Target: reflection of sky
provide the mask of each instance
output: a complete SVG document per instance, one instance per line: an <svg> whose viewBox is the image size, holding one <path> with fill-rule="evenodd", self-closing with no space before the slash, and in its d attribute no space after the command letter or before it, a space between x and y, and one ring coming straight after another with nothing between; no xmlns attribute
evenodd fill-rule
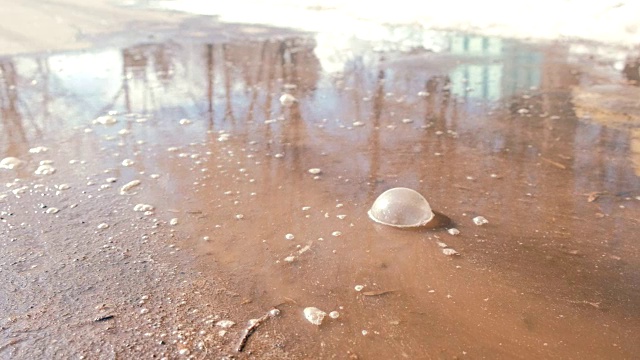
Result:
<svg viewBox="0 0 640 360"><path fill-rule="evenodd" d="M57 103L67 103L57 105L61 111L74 111L70 114L79 114L77 119L69 119L72 123L81 124L88 124L101 110L113 94L117 93L120 86L120 77L122 66L122 60L117 49L111 49L93 53L86 53L51 56L48 60L57 86L53 88L57 96L55 98Z"/></svg>
<svg viewBox="0 0 640 360"><path fill-rule="evenodd" d="M52 71L60 82L64 84L66 89L73 89L74 93L78 93L90 98L99 97L112 94L118 90L121 82L119 78L122 71L122 57L119 50L115 49L110 49L97 52L73 54L68 54L54 55L48 58L48 62Z"/></svg>
<svg viewBox="0 0 640 360"><path fill-rule="evenodd" d="M13 60L18 74L23 84L17 88L17 93L21 100L21 110L22 116L31 117L48 116L49 113L53 118L64 118L65 122L71 125L86 124L99 110L117 90L120 85L119 75L122 67L122 60L116 49L87 53L69 53L53 55L45 58L17 58Z"/></svg>

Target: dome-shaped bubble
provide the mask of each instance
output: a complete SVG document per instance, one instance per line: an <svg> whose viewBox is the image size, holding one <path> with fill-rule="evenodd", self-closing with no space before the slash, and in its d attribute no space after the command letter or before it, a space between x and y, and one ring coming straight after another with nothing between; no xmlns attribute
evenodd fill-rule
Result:
<svg viewBox="0 0 640 360"><path fill-rule="evenodd" d="M369 217L374 221L382 224L397 227L414 227L423 226L433 219L434 214L427 200L419 193L414 190L407 188L400 187L390 189L381 194L375 201L368 213Z"/></svg>

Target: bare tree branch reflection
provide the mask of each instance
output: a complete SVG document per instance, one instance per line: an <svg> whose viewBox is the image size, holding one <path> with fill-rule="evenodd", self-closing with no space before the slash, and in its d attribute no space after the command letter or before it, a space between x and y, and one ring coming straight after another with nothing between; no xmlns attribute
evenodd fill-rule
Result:
<svg viewBox="0 0 640 360"><path fill-rule="evenodd" d="M385 73L383 69L378 70L377 80L372 100L372 126L371 137L369 142L370 166L369 178L374 184L379 181L381 156L381 145L380 140L381 124L380 119L384 105L385 85ZM371 204L377 195L377 190L376 186L371 186L368 199Z"/></svg>
<svg viewBox="0 0 640 360"><path fill-rule="evenodd" d="M13 63L9 60L0 60L0 123L2 126L2 133L3 139L2 143L7 144L2 153L8 154L17 155L23 152L28 143L25 129L23 125L22 117L18 109L18 76Z"/></svg>
<svg viewBox="0 0 640 360"><path fill-rule="evenodd" d="M224 90L225 90L225 113L224 120L230 119L232 123L235 123L235 118L233 114L233 104L232 97L233 99L232 78L232 63L230 57L228 44L223 44L221 48L222 52L223 66Z"/></svg>
<svg viewBox="0 0 640 360"><path fill-rule="evenodd" d="M207 68L206 72L207 86L207 112L210 130L214 128L214 118L215 114L214 109L214 99L215 95L214 86L215 82L214 59L213 44L206 44L206 60Z"/></svg>

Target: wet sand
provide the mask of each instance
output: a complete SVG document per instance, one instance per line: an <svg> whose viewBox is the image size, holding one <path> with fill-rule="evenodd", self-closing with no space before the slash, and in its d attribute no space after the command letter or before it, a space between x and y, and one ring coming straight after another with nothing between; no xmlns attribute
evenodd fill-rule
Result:
<svg viewBox="0 0 640 360"><path fill-rule="evenodd" d="M11 155L25 162L19 169L1 169L0 286L0 355L4 358L143 358L374 359L487 358L632 359L640 350L640 251L637 238L640 227L640 110L634 96L639 90L611 63L569 53L569 43L537 44L443 32L451 45L447 52L379 50L374 43L357 42L348 53L337 49L332 59L341 71L328 71L314 34L244 25L206 26L201 17L189 19L189 32L167 29L160 38L140 40L106 32L87 43L44 52L36 50L0 57L0 159ZM429 229L401 230L374 223L366 215L372 203L384 190L400 186L417 189L449 223ZM275 306L281 313L260 325L239 354L235 349L248 320L258 318ZM316 326L304 319L303 309L311 306L341 315ZM53 162L55 174L34 175L42 160ZM153 205L151 212L133 211L137 204ZM285 92L297 99L291 104L280 103ZM473 217L487 217L488 224L476 226ZM121 188L134 179L141 183L123 192ZM460 255L443 255L443 243ZM445 231L453 226L461 231L456 237ZM235 322L223 329L220 319Z"/></svg>

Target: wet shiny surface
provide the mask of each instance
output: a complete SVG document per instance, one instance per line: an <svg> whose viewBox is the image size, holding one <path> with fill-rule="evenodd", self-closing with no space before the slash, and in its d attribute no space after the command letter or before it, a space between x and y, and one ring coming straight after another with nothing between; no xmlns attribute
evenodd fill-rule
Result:
<svg viewBox="0 0 640 360"><path fill-rule="evenodd" d="M0 156L14 156L28 163L22 169L0 171L1 182L70 183L80 190L113 175L119 180L110 192L135 179L141 180L130 202L152 204L162 228L175 218L178 246L194 250L191 265L203 279L227 275L239 290L239 301L250 301L265 309L278 304L284 314L273 326L286 338L285 347L294 358L343 358L355 353L362 358L634 358L640 349L640 247L639 123L630 114L622 124L599 119L594 100L579 103L575 98L590 85L614 84L617 94L635 91L611 77L600 79L585 69L610 65L572 58L561 45L550 47L448 33L448 52L376 50L362 42L350 52L335 51L329 72L326 57L318 58L314 36L290 35L266 39L208 43L197 41L150 43L130 47L0 58ZM401 185L421 192L434 210L453 222L434 229L400 230L373 223L366 213L382 191ZM326 317L319 328L302 317L307 306L341 313L338 319ZM40 160L53 159L57 172L46 177L32 175ZM13 185L3 192L2 207L17 201ZM91 122L110 113L116 121L112 126ZM297 101L283 106L279 98L289 92ZM446 256L438 241L457 251L459 256ZM28 153L36 145L51 148L46 154ZM489 222L477 227L472 219L480 214ZM461 232L455 237L444 230L454 226ZM106 206L98 198L92 206Z"/></svg>

